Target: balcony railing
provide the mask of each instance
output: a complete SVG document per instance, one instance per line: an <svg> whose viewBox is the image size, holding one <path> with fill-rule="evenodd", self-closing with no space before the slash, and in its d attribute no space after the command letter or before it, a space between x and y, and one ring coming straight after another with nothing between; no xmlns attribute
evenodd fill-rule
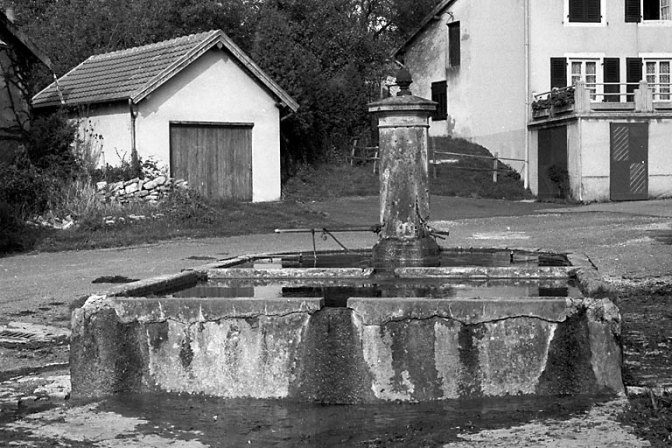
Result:
<svg viewBox="0 0 672 448"><path fill-rule="evenodd" d="M636 84L630 83L610 83L588 84L579 82L572 86L534 95L534 100L532 104L533 119L537 120L542 119L552 118L558 115L574 113L579 114L585 114L603 112L647 112L651 113L660 112L672 112L672 93L670 84L649 84L643 80Z"/></svg>

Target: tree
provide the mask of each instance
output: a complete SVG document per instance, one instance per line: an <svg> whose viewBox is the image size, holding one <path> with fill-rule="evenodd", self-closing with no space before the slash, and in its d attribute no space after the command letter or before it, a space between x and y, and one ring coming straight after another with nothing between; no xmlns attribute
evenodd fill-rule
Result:
<svg viewBox="0 0 672 448"><path fill-rule="evenodd" d="M52 60L56 74L61 76L91 55L160 41L212 29L222 29L268 73L302 105L299 112L283 120L283 144L285 161L308 162L318 160L344 146L345 142L368 126L369 120L365 104L375 98L375 86L387 73L391 51L418 26L420 19L437 4L437 0L84 0L27 0L16 5L18 15L24 24L23 30L46 51ZM43 88L51 79L44 77L38 81Z"/></svg>

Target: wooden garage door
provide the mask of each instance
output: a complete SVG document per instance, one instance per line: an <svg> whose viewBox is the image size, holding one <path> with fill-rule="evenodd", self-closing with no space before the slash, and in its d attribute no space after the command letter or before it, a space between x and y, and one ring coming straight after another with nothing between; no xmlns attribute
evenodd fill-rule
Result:
<svg viewBox="0 0 672 448"><path fill-rule="evenodd" d="M626 200L644 200L648 198L648 123L610 123L610 150L611 155L610 172L610 192L611 200L617 201Z"/></svg>
<svg viewBox="0 0 672 448"><path fill-rule="evenodd" d="M252 124L170 123L170 164L172 177L186 179L191 187L212 198L223 198L247 201L252 201Z"/></svg>

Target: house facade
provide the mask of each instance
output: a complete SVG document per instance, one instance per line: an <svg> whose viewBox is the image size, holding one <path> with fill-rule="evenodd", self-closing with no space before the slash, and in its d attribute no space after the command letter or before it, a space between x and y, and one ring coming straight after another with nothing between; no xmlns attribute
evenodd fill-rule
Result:
<svg viewBox="0 0 672 448"><path fill-rule="evenodd" d="M541 197L568 196L584 201L641 199L672 196L672 104L670 72L672 61L672 13L670 0L444 0L428 16L414 35L394 54L412 72L414 94L431 98L440 104L431 124L430 135L454 135L477 142L503 158L517 159L507 163L520 172L533 192Z"/></svg>
<svg viewBox="0 0 672 448"><path fill-rule="evenodd" d="M8 163L12 161L30 126L30 119L29 98L26 92L26 86L23 79L32 64L41 63L51 70L51 62L48 57L17 28L13 22L13 13L11 9L6 14L0 13L0 162Z"/></svg>
<svg viewBox="0 0 672 448"><path fill-rule="evenodd" d="M61 106L60 97L71 112L72 119L79 119L81 135L101 152L100 164L116 165L124 157L127 161L136 156L144 160L151 157L168 165L172 177L188 179L190 186L209 196L249 201L271 201L280 199L280 120L282 115L296 111L299 105L272 80L221 31L216 30L140 47L93 56L59 79L58 85L51 85L34 97L34 107L39 110Z"/></svg>

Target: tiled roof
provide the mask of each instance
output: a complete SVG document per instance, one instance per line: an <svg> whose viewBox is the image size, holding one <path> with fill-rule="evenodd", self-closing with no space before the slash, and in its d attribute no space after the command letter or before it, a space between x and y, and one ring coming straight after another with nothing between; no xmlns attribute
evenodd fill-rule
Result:
<svg viewBox="0 0 672 448"><path fill-rule="evenodd" d="M33 97L33 106L37 108L61 105L61 97L67 106L126 100L131 100L136 104L209 49L217 45L223 46L255 77L273 94L283 103L295 111L298 107L297 103L271 79L221 31L214 30L139 47L92 56Z"/></svg>

